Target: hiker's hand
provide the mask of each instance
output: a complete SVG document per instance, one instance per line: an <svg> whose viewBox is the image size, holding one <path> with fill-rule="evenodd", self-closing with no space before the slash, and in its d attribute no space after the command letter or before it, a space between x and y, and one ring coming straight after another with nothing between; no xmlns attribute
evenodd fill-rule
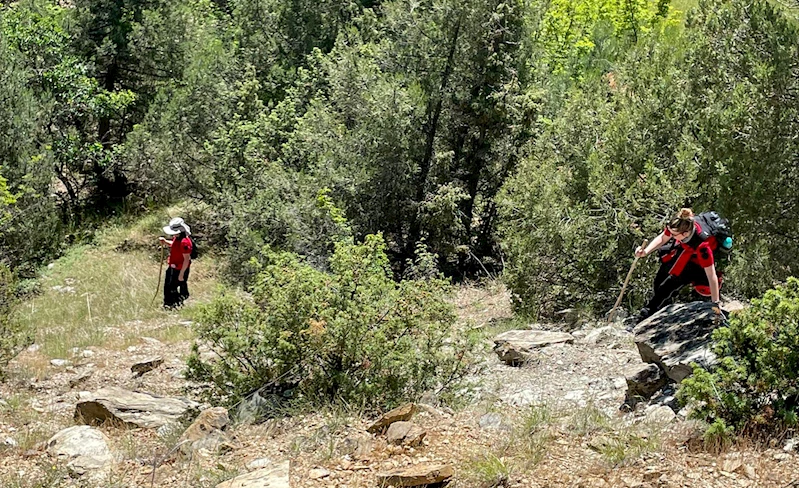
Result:
<svg viewBox="0 0 799 488"><path fill-rule="evenodd" d="M167 242L165 238L163 237L159 237L159 240L162 244L166 244Z"/></svg>
<svg viewBox="0 0 799 488"><path fill-rule="evenodd" d="M185 280L183 274L179 274L178 279L178 281L183 282Z"/></svg>
<svg viewBox="0 0 799 488"><path fill-rule="evenodd" d="M711 302L713 311L717 316L721 317L725 320L729 318L729 316L728 312L724 310L721 306L720 302Z"/></svg>
<svg viewBox="0 0 799 488"><path fill-rule="evenodd" d="M636 258L646 257L646 253L642 246L638 246L635 251L634 254Z"/></svg>

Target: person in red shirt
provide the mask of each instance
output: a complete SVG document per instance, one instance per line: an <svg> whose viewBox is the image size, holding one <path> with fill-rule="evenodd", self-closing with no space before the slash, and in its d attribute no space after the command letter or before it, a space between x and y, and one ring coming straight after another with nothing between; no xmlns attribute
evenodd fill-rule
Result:
<svg viewBox="0 0 799 488"><path fill-rule="evenodd" d="M721 278L718 274L715 265L714 252L718 245L715 236L702 237L702 227L695 219L691 209L683 208L668 224L658 236L643 249L640 245L635 251L635 257L644 257L655 250L659 250L661 265L657 273L654 284L654 294L652 298L635 318L636 324L671 303L675 294L686 285L691 284L699 295L708 296L713 302L718 303L720 299Z"/></svg>
<svg viewBox="0 0 799 488"><path fill-rule="evenodd" d="M172 236L171 240L159 236L160 245L170 248L164 285L164 308L170 308L180 307L189 296L187 281L189 276L193 243L190 237L191 233L190 228L182 218L174 218L162 229L167 235Z"/></svg>

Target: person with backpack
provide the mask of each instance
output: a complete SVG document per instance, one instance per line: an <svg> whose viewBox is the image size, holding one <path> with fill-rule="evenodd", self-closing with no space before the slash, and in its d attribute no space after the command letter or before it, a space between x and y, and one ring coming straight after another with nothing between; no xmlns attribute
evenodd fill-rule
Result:
<svg viewBox="0 0 799 488"><path fill-rule="evenodd" d="M190 296L187 283L189 275L192 258L196 256L196 248L191 238L191 230L182 218L174 218L162 229L167 235L172 236L171 240L159 236L159 241L162 246L170 248L167 264L168 264L164 284L164 308L169 309L179 307Z"/></svg>
<svg viewBox="0 0 799 488"><path fill-rule="evenodd" d="M675 294L686 285L691 284L697 293L710 298L713 303L719 303L722 278L716 268L717 259L728 254L732 244L732 235L729 222L714 212L707 212L695 216L690 208L682 208L675 217L670 220L664 230L643 249L640 245L635 251L635 257L643 257L658 249L661 263L654 282L654 295L633 319L636 324L671 303Z"/></svg>

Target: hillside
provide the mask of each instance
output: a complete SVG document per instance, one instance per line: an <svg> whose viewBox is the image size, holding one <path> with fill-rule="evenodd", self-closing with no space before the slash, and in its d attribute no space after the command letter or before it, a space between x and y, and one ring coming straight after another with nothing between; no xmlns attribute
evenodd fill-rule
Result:
<svg viewBox="0 0 799 488"><path fill-rule="evenodd" d="M110 470L94 478L70 473L64 462L49 456L43 443L62 429L74 425L75 404L88 393L112 386L167 397L198 399L196 386L181 377L193 337L192 309L207 299L216 285L214 256L203 256L195 265L191 304L180 312L164 312L150 305L159 263L153 247L155 219L131 227L119 227L103 234L96 245L76 248L48 268L41 281L41 293L21 307L27 322L37 328L36 342L10 364L9 380L0 387L0 486L12 488L95 486L112 487L215 487L218 483L260 466L290 461L291 487L373 487L380 472L426 462L440 462L454 466L453 487L578 487L735 486L786 487L799 477L799 457L781 446L736 445L717 453L706 450L696 425L682 418L659 420L642 407L631 414L619 411L625 395L624 366L640 361L630 334L617 326L592 334L606 324L587 322L571 330L576 342L542 348L534 360L518 367L504 365L491 350L492 338L501 331L528 326L511 317L508 294L500 283L460 286L454 298L461 328L477 328L482 336L481 366L472 378L473 389L449 405L422 405L412 421L427 432L421 444L412 447L387 444L386 437L366 432L373 418L364 415L355 407L334 407L312 414L296 413L255 425L234 425L228 430L232 444L220 454L202 450L189 458L172 452L183 430L102 426L115 460ZM140 376L131 373L131 365L156 357L164 359L159 367ZM562 329L565 324L534 324L536 329Z"/></svg>

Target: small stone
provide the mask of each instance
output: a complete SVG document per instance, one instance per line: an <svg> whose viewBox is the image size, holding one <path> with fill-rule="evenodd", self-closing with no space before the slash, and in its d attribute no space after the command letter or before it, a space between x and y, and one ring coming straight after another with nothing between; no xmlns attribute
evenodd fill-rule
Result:
<svg viewBox="0 0 799 488"><path fill-rule="evenodd" d="M631 488L638 488L642 486L643 484L642 482L634 478L626 477L622 477L622 481L626 487Z"/></svg>
<svg viewBox="0 0 799 488"><path fill-rule="evenodd" d="M163 358L159 357L152 357L142 361L141 361L131 366L131 372L138 376L142 376L142 375L159 367L164 362Z"/></svg>
<svg viewBox="0 0 799 488"><path fill-rule="evenodd" d="M799 438L790 438L786 443L783 449L786 452L790 452L794 451L799 443Z"/></svg>
<svg viewBox="0 0 799 488"><path fill-rule="evenodd" d="M392 444L399 445L404 445L414 447L421 445L426 435L426 431L410 422L399 421L390 425L386 434L387 441Z"/></svg>
<svg viewBox="0 0 799 488"><path fill-rule="evenodd" d="M647 409L646 416L646 421L651 423L658 424L666 424L670 423L676 419L676 415L673 410L669 407L661 405L656 407Z"/></svg>
<svg viewBox="0 0 799 488"><path fill-rule="evenodd" d="M773 458L777 461L785 461L790 460L793 456L789 453L783 452L779 452L774 454Z"/></svg>
<svg viewBox="0 0 799 488"><path fill-rule="evenodd" d="M512 427L505 423L505 418L501 414L494 412L489 412L484 415L480 418L479 423L480 428L487 430L512 430Z"/></svg>
<svg viewBox="0 0 799 488"><path fill-rule="evenodd" d="M9 447L17 447L18 445L17 441L14 439L10 437L9 437L4 440L4 445L5 445Z"/></svg>
<svg viewBox="0 0 799 488"><path fill-rule="evenodd" d="M71 388L73 388L79 385L85 381L92 376L94 370L89 370L85 371L76 377L69 380L69 384Z"/></svg>
<svg viewBox="0 0 799 488"><path fill-rule="evenodd" d="M57 367L64 367L71 363L67 360L63 359L52 359L50 362L51 365Z"/></svg>
<svg viewBox="0 0 799 488"><path fill-rule="evenodd" d="M732 473L736 471L741 468L742 464L741 460L737 458L733 458L731 459L726 459L722 466L722 470L726 472Z"/></svg>
<svg viewBox="0 0 799 488"><path fill-rule="evenodd" d="M127 348L127 352L129 353L133 353L137 351L138 349L138 348L134 346L130 346Z"/></svg>
<svg viewBox="0 0 799 488"><path fill-rule="evenodd" d="M314 468L310 470L308 475L310 479L315 480L325 478L330 476L330 472L326 469L322 468Z"/></svg>
<svg viewBox="0 0 799 488"><path fill-rule="evenodd" d="M89 358L93 357L95 353L91 350L84 350L81 352L81 356L84 358Z"/></svg>
<svg viewBox="0 0 799 488"><path fill-rule="evenodd" d="M386 413L369 426L367 430L371 433L383 433L392 423L400 421L405 421L409 420L417 410L415 404L410 403L394 409Z"/></svg>

